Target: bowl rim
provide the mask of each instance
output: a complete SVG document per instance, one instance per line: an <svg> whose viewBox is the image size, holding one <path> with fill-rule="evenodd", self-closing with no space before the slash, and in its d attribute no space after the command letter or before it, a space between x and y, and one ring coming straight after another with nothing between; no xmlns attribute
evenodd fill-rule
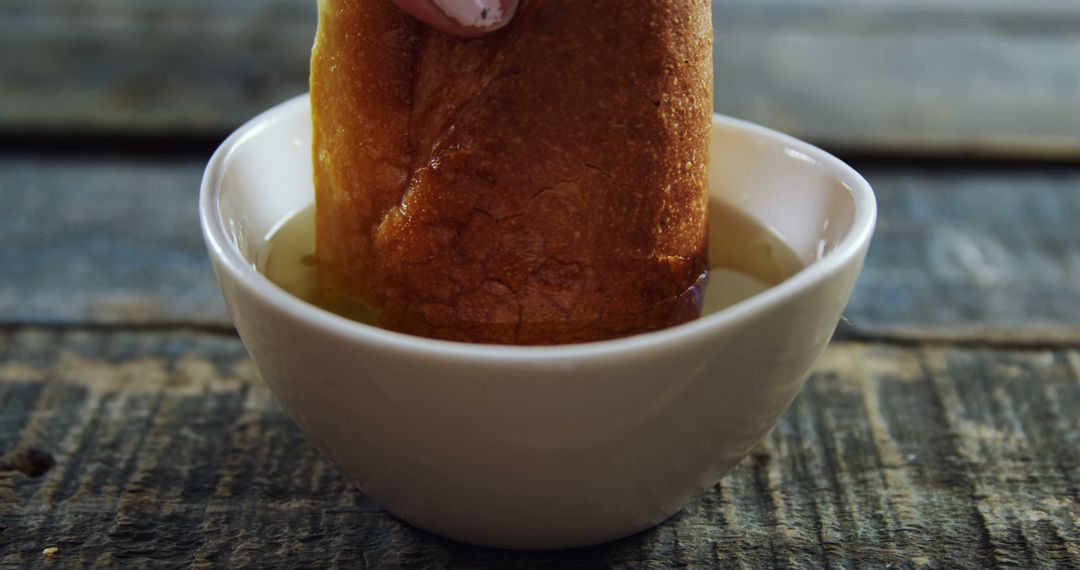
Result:
<svg viewBox="0 0 1080 570"><path fill-rule="evenodd" d="M712 125L728 127L780 147L789 157L806 162L838 181L851 193L855 205L851 228L826 256L811 263L782 283L717 312L683 324L657 331L610 340L548 346L522 346L478 344L432 339L395 332L350 320L305 302L276 286L241 255L238 247L230 241L219 204L223 179L238 149L285 118L310 111L309 94L302 94L264 111L233 132L214 152L204 172L199 195L199 219L208 251L245 291L294 318L354 342L364 343L385 351L423 355L451 361L477 361L565 366L569 363L630 355L641 356L672 349L709 335L710 331L730 327L762 315L770 308L829 279L860 259L860 253L868 247L876 223L877 207L875 195L869 183L849 165L815 146L764 126L720 114L713 114Z"/></svg>

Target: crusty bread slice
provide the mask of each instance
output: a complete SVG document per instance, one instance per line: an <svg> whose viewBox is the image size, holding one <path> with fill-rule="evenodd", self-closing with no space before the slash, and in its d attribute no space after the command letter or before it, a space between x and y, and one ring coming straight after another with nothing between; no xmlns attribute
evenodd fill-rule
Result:
<svg viewBox="0 0 1080 570"><path fill-rule="evenodd" d="M382 326L411 334L462 341L513 344L550 344L599 340L654 330L696 318L700 311L700 286L707 267L707 156L712 104L711 29L709 0L523 0L515 20L503 30L481 39L459 39L431 30L399 11L389 0L319 0L320 20L311 75L319 273L323 294L351 296L377 309Z"/></svg>

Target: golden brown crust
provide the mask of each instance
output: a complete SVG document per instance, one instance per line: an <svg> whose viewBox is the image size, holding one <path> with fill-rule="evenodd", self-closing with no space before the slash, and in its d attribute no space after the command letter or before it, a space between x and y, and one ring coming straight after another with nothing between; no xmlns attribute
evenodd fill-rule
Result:
<svg viewBox="0 0 1080 570"><path fill-rule="evenodd" d="M328 284L380 308L383 326L419 335L478 342L542 344L596 340L657 329L697 317L699 309L689 291L706 268L707 150L712 100L710 8L708 0L525 0L512 25L482 40L461 40L424 28L397 11L388 0L320 0L320 27L312 71L317 207L317 247L322 275L337 275Z"/></svg>

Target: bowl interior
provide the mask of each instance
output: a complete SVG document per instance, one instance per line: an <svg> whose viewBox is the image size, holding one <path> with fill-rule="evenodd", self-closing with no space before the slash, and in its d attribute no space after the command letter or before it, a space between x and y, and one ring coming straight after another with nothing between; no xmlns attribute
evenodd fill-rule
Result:
<svg viewBox="0 0 1080 570"><path fill-rule="evenodd" d="M227 238L250 265L255 265L268 240L280 225L294 213L310 205L314 200L313 173L311 150L312 128L308 100L306 96L291 101L264 113L233 135L236 139L228 141L222 146L228 153L223 160L217 207Z"/></svg>
<svg viewBox="0 0 1080 570"><path fill-rule="evenodd" d="M710 197L732 204L778 234L799 256L806 265L819 260L832 251L849 235L855 222L856 196L842 177L847 173L835 167L840 165L839 161L804 143L751 124L717 115L714 119L710 152Z"/></svg>
<svg viewBox="0 0 1080 570"><path fill-rule="evenodd" d="M732 204L781 236L809 267L842 244L860 238L851 234L859 217L866 232L873 222L873 197L866 182L849 167L815 147L759 126L722 116L714 116L711 146L710 198ZM310 205L314 198L311 151L311 125L308 98L304 95L279 106L254 119L226 142L210 165L218 168L221 182L216 195L217 217L228 242L235 246L247 264L256 265L268 239L288 216Z"/></svg>

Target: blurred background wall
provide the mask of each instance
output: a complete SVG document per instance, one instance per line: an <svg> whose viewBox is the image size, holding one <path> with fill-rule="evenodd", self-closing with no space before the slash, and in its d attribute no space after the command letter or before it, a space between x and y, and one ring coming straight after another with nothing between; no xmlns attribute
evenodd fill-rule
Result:
<svg viewBox="0 0 1080 570"><path fill-rule="evenodd" d="M717 82L715 110L778 128L846 153L1080 159L1080 3L1075 0L715 0L714 9ZM0 8L0 135L51 140L67 137L124 137L168 133L205 140L216 139L268 106L306 90L308 55L316 21L315 0L2 0Z"/></svg>

